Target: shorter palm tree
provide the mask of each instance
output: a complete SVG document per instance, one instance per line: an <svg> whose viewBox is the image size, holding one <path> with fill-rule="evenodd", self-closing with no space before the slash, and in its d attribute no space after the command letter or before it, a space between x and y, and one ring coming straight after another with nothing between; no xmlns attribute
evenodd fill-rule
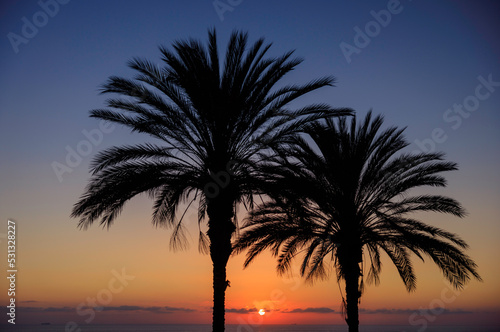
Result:
<svg viewBox="0 0 500 332"><path fill-rule="evenodd" d="M372 120L371 111L358 127L354 117L349 125L344 117L337 124L331 119L311 125L307 131L314 144L309 144L307 140L297 137L274 156L267 166L274 171L266 174L276 174L269 182L270 199L253 210L246 222L243 233L235 247L235 253L248 249L245 267L260 253L269 248L278 259L277 269L280 274L290 270L292 259L300 253L304 253L300 269L301 275L310 281L328 276L329 268L335 268L338 282L345 282L345 296L343 303L350 332L359 330L358 304L362 294L365 276L368 283L378 283L381 270L381 256L384 251L396 267L407 290L412 291L416 286L416 278L411 259L411 252L423 260L425 255L430 257L454 287L461 288L473 277L480 280L474 261L462 252L468 245L458 236L415 219L414 212L425 211L440 212L463 218L465 212L460 203L453 199L439 195L409 195L411 189L424 186L445 187L446 181L439 173L457 169L457 164L444 161L441 153L400 153L408 144L403 135L404 130L393 127L378 133L384 120L380 115Z"/></svg>

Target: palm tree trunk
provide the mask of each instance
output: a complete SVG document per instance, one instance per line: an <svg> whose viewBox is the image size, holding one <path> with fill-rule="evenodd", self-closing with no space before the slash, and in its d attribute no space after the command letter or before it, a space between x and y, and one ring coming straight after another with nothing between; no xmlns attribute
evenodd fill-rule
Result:
<svg viewBox="0 0 500 332"><path fill-rule="evenodd" d="M209 217L209 229L207 233L210 239L210 253L213 264L213 313L212 332L223 332L225 328L225 291L228 286L228 282L226 278L226 266L232 251L231 236L235 230L235 226L232 221L233 213L233 206L232 201L219 199L215 201L210 202L207 207L207 213Z"/></svg>
<svg viewBox="0 0 500 332"><path fill-rule="evenodd" d="M358 263L354 261L348 263L345 276L346 288L346 321L348 325L348 332L359 332L359 322L358 303L360 296L359 285L360 271Z"/></svg>
<svg viewBox="0 0 500 332"><path fill-rule="evenodd" d="M215 260L213 263L213 313L212 332L223 332L225 328L225 291L227 286L226 279L226 268L227 260L224 262L220 260Z"/></svg>

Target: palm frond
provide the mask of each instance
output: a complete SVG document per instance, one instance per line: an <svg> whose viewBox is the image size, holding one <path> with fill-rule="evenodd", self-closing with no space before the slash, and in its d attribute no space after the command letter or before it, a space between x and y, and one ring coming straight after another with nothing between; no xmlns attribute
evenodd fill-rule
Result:
<svg viewBox="0 0 500 332"><path fill-rule="evenodd" d="M363 121L357 122L354 116L350 122L345 118L321 118L321 105L315 110L313 106L296 112L309 112L304 122L295 121L289 125L285 119L277 119L260 135L263 140L270 141L276 137L282 143L269 155L261 156L266 162L260 168L264 174L274 174L266 177L266 192L271 200L255 207L247 220L241 236L234 249L237 253L247 250L245 267L267 248L277 259L278 274L290 271L293 260L300 259L299 272L310 282L328 277L330 268L336 269L338 281L345 280L351 263L363 251L368 264L361 264L363 272L359 274L361 291L366 282L378 284L382 267L381 256L384 252L391 259L408 291L416 290L416 277L412 262L412 253L420 258L429 255L448 281L459 288L472 278L480 279L475 263L462 252L468 246L459 236L413 218L419 212L444 213L464 218L466 211L457 200L441 195L411 195L413 188L433 186L446 187L445 172L457 170L457 164L445 161L442 153L403 153L403 149L409 145L403 135L404 129L393 127L383 129L383 117L368 113ZM275 94L278 102L287 96L288 91L278 90ZM308 137L288 133L304 131ZM350 109L343 109L344 114L351 114Z"/></svg>

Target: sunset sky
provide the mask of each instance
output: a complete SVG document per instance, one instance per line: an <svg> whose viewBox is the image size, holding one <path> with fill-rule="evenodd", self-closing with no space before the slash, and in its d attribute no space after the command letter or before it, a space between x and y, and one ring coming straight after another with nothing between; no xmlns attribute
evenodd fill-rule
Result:
<svg viewBox="0 0 500 332"><path fill-rule="evenodd" d="M90 109L103 107L106 97L98 94L99 87L111 75L130 77L135 73L125 65L133 57L143 57L160 64L159 44L169 47L175 40L193 37L206 42L208 29L215 26L223 50L233 29L248 31L251 42L263 37L273 44L269 55L278 56L293 48L305 61L282 82L303 83L328 74L337 77L336 87L323 88L299 100L294 106L317 102L355 109L361 119L369 111L385 114L385 124L405 127L413 151L445 151L449 160L458 162L460 170L447 174L449 187L433 191L455 198L464 205L469 214L462 219L431 214L419 215L422 220L460 235L470 246L468 253L478 265L483 282L473 281L462 291L452 290L434 264L415 260L417 291L408 294L393 265L385 259L380 286L368 285L360 303L361 324L485 324L500 326L500 129L500 4L495 1L433 1L427 0L339 1L265 1L259 0L149 1L7 0L0 3L0 241L0 266L7 276L7 219L17 221L17 260L16 299L18 324L65 324L72 321L79 325L107 323L211 323L212 269L209 256L198 254L196 210L189 210L186 225L192 242L188 251L174 252L169 249L170 229L157 229L151 224L152 203L145 195L131 200L109 231L95 225L85 232L77 228L77 220L69 218L72 207L83 192L89 178L89 164L97 152L111 146L145 142L151 139L115 125L108 126L88 117ZM335 276L309 286L297 276L277 277L274 258L265 253L244 271L244 255L233 256L228 263L228 278L232 284L226 294L226 321L231 324L342 324L340 291ZM7 278L0 278L0 302L3 307L9 303ZM67 172L55 172L54 163L67 166ZM87 136L98 131L101 138L91 142ZM92 298L102 311L90 310ZM242 206L239 211L240 221L246 216ZM0 325L7 322L2 310ZM258 316L259 308L268 312Z"/></svg>

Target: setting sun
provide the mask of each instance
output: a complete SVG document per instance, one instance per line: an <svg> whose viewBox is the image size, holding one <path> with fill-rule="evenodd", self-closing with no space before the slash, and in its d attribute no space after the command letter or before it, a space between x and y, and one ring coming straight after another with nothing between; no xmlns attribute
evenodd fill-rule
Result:
<svg viewBox="0 0 500 332"><path fill-rule="evenodd" d="M262 315L260 316L265 315L265 310L264 309L260 309L258 313L260 314L258 315Z"/></svg>

